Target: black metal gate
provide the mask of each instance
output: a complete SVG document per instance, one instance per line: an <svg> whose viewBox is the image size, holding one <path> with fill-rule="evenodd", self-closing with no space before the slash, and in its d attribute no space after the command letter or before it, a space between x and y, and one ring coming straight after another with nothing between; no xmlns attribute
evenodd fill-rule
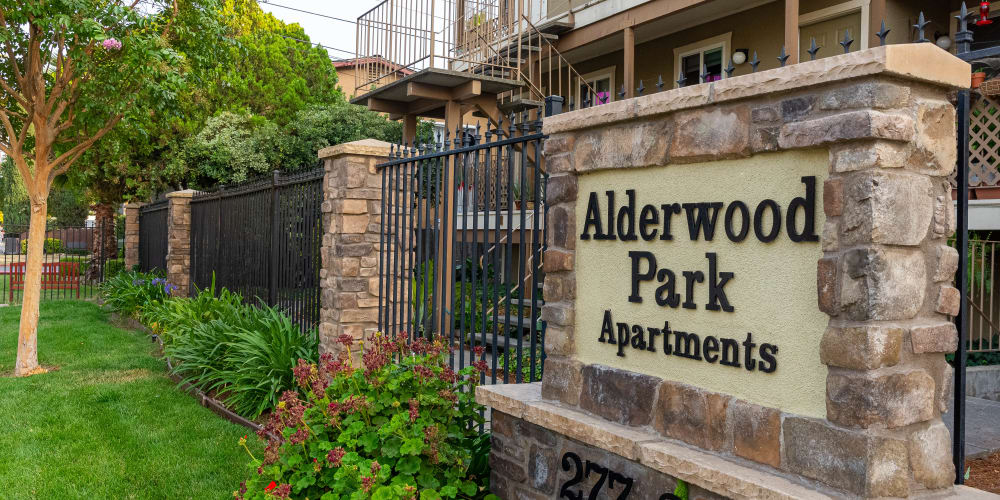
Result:
<svg viewBox="0 0 1000 500"><path fill-rule="evenodd" d="M318 325L320 305L320 252L323 233L321 207L323 199L323 168L313 170L289 175L274 173L271 177L221 189L215 192L195 194L191 202L191 282L194 287L205 288L215 284L241 294L246 300L262 302L283 309L304 331Z"/></svg>
<svg viewBox="0 0 1000 500"><path fill-rule="evenodd" d="M546 178L541 151L543 139L540 120L512 126L514 119L482 134L479 129L460 129L432 144L395 149L389 161L378 166L382 174L379 305L379 326L382 331L443 339L454 347L451 364L457 370L481 360L487 363L490 382L532 382L541 380L545 326L539 317L542 304L542 265L547 217L545 198Z"/></svg>
<svg viewBox="0 0 1000 500"><path fill-rule="evenodd" d="M154 270L166 271L168 199L163 199L140 207L139 213L139 262L140 270L147 272Z"/></svg>

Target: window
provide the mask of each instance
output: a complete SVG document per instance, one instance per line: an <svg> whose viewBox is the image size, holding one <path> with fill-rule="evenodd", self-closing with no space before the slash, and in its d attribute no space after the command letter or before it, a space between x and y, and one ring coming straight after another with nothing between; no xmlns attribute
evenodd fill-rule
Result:
<svg viewBox="0 0 1000 500"><path fill-rule="evenodd" d="M585 83L581 83L577 93L576 108L585 107L584 102L588 102L590 106L604 104L614 101L615 75L615 65L607 68L581 76ZM596 96L591 95L590 88L596 92Z"/></svg>
<svg viewBox="0 0 1000 500"><path fill-rule="evenodd" d="M684 86L702 83L702 74L707 75L707 82L722 80L725 76L724 69L729 59L731 51L731 40L732 32L685 46L674 49L674 62L679 74L683 73L685 82Z"/></svg>

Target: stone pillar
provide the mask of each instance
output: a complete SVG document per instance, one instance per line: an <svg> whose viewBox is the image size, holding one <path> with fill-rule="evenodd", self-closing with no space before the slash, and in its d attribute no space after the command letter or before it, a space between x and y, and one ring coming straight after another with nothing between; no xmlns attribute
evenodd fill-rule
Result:
<svg viewBox="0 0 1000 500"><path fill-rule="evenodd" d="M130 270L139 265L139 212L140 204L133 203L125 204L125 237L124 248L125 269Z"/></svg>
<svg viewBox="0 0 1000 500"><path fill-rule="evenodd" d="M947 93L968 86L969 65L929 43L875 48L547 117L544 124L549 214L544 284L547 358L542 383L477 387L477 399L493 408L492 486L505 498L556 496L573 472L564 472L571 453L635 480L639 498L656 498L680 478L697 487L701 498L950 497L979 495L977 491L954 486L950 434L941 419L951 397L952 374L944 355L956 349L958 335L950 319L958 310L958 291L952 286L958 255L946 242L955 229L949 182L956 162L956 115ZM816 235L789 234L785 248L761 229L764 202L799 231L803 226L793 212L809 198L814 204ZM740 197L750 206L735 221L722 209L714 235L699 239L694 205L736 207ZM624 238L630 216L617 211L617 237L599 229L615 223L603 208L627 206L626 189L639 193L631 218L641 237ZM727 363L715 354L728 329L746 349L747 357ZM726 287L736 309L715 305L722 270L733 280ZM668 232L659 214L674 213L672 237L646 236L651 229ZM661 270L670 267L690 304L671 303L674 275ZM750 357L763 352L772 347L780 363L766 367ZM652 259L630 261L633 250L657 255L662 275L652 272ZM603 311L615 312L607 327L618 340L604 341ZM775 194L790 182L800 191L797 199ZM704 351L690 347L694 332L704 339ZM594 479L576 485L588 491Z"/></svg>
<svg viewBox="0 0 1000 500"><path fill-rule="evenodd" d="M376 169L376 164L388 160L391 144L372 139L368 139L325 148L318 153L325 166L324 188L324 201L322 205L324 234L321 253L322 265L320 273L322 291L319 330L321 352L339 352L342 346L336 342L341 335L350 335L356 342L374 333L378 326L379 284L378 265L382 192L382 176Z"/></svg>
<svg viewBox="0 0 1000 500"><path fill-rule="evenodd" d="M172 294L177 297L188 297L190 292L191 236L191 216L190 203L193 196L197 191L193 190L184 190L170 193L166 195L168 202L167 229L167 250L166 261L168 282L177 286Z"/></svg>

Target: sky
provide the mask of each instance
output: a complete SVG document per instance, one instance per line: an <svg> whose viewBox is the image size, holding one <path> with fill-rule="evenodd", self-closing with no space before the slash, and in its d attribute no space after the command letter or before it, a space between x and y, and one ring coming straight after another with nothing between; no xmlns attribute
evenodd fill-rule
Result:
<svg viewBox="0 0 1000 500"><path fill-rule="evenodd" d="M354 23L359 16L381 2L381 0L257 0L263 11L269 12L286 23L299 23L313 42L339 50L327 50L333 58L353 58L356 48ZM298 11L291 9L297 9L347 20L347 22Z"/></svg>

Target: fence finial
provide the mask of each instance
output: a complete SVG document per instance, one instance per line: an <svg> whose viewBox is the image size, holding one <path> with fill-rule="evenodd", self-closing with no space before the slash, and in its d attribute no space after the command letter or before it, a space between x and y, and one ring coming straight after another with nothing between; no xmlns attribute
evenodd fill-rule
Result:
<svg viewBox="0 0 1000 500"><path fill-rule="evenodd" d="M684 87L686 83L686 78L682 68L679 72L679 79L675 82L677 83L679 87Z"/></svg>
<svg viewBox="0 0 1000 500"><path fill-rule="evenodd" d="M969 12L965 3L963 2L958 16L955 16L959 24L955 37L956 47L956 52L960 54L969 52L970 50L973 39L973 33L968 28L968 22L972 13Z"/></svg>
<svg viewBox="0 0 1000 500"><path fill-rule="evenodd" d="M642 96L645 90L645 88L642 80L640 78L640 82L639 85L636 90L639 96Z"/></svg>
<svg viewBox="0 0 1000 500"><path fill-rule="evenodd" d="M915 43L928 43L931 41L925 38L925 34L926 36L925 30L926 26L930 24L930 21L926 20L922 10L919 14L917 23L913 27L918 30L918 38Z"/></svg>
<svg viewBox="0 0 1000 500"><path fill-rule="evenodd" d="M732 75L736 68L735 67L733 63L731 58L730 57L729 63L725 70L724 70L726 74L727 78L732 76Z"/></svg>
<svg viewBox="0 0 1000 500"><path fill-rule="evenodd" d="M786 50L786 46L783 45L780 52L779 56L777 58L780 64L780 67L784 67L786 64L790 56L788 55Z"/></svg>
<svg viewBox="0 0 1000 500"><path fill-rule="evenodd" d="M880 41L880 46L885 46L886 42L886 38L891 30L886 27L884 18L881 23L881 27L880 31L876 33Z"/></svg>
<svg viewBox="0 0 1000 500"><path fill-rule="evenodd" d="M706 63L703 67L703 72L701 75L700 74L702 83L706 83L711 76L707 65Z"/></svg>
<svg viewBox="0 0 1000 500"><path fill-rule="evenodd" d="M810 55L810 60L815 60L817 54L821 47L817 46L816 41L814 36L811 40L811 44L809 49L807 51Z"/></svg>
<svg viewBox="0 0 1000 500"><path fill-rule="evenodd" d="M665 83L662 79L662 75L658 75L658 80L655 86L656 86L658 92L661 91L665 84Z"/></svg>
<svg viewBox="0 0 1000 500"><path fill-rule="evenodd" d="M753 57L750 62L750 63L752 67L752 72L755 73L760 63L760 61L756 50L755 49L753 56Z"/></svg>
<svg viewBox="0 0 1000 500"><path fill-rule="evenodd" d="M515 114L512 112L509 117L509 131L510 137L514 137L513 136L517 129L515 122Z"/></svg>
<svg viewBox="0 0 1000 500"><path fill-rule="evenodd" d="M850 36L850 29L845 29L843 41L840 42L844 50L845 55L850 52L850 48L854 41Z"/></svg>
<svg viewBox="0 0 1000 500"><path fill-rule="evenodd" d="M619 96L619 98L624 98L626 94L626 91L624 83L621 86L621 88L618 94Z"/></svg>

